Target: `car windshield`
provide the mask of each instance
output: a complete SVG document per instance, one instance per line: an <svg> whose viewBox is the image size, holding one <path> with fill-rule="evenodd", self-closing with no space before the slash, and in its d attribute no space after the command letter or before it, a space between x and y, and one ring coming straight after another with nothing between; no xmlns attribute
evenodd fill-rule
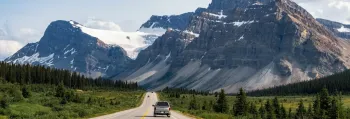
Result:
<svg viewBox="0 0 350 119"><path fill-rule="evenodd" d="M157 106L168 106L170 105L166 102L159 102L158 101Z"/></svg>

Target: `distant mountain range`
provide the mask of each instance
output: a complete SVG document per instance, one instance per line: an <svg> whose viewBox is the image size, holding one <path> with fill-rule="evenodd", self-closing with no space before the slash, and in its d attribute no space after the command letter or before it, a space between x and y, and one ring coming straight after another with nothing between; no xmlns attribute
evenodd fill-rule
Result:
<svg viewBox="0 0 350 119"><path fill-rule="evenodd" d="M349 40L350 26L343 24L322 19L314 19L306 10L289 0L214 0L207 8L199 8L195 11L179 15L165 16L152 16L147 22L143 24L137 32L126 32L91 29L72 21L56 21L51 23L46 30L44 35L39 42L27 45L15 54L4 61L11 63L25 63L36 64L77 71L89 76L95 77L99 76L112 77L112 79L138 82L147 89L158 90L169 87L216 91L222 88L229 92L233 92L242 87L248 90L252 90L313 79L329 75L349 69L350 65L349 58L350 54L348 50L350 46Z"/></svg>

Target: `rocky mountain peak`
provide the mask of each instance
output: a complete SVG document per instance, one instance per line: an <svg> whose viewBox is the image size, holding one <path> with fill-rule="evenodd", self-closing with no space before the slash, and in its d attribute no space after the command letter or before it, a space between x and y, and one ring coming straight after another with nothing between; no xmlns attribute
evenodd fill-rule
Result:
<svg viewBox="0 0 350 119"><path fill-rule="evenodd" d="M154 90L160 90L166 87L183 88L216 91L224 88L228 93L233 92L242 87L248 90L252 90L313 79L333 74L350 68L350 52L346 51L350 48L350 43L336 36L336 32L347 31L348 26L320 20L316 21L306 10L289 0L214 0L207 8L199 8L195 11L178 15L164 16L153 16L141 26L137 32L128 33L117 31L110 31L87 28L73 21L56 21L50 24L41 40L36 43L29 44L14 55L6 60L7 62L36 64L78 71L90 76L112 76L117 80L123 80L137 82L146 88Z"/></svg>
<svg viewBox="0 0 350 119"><path fill-rule="evenodd" d="M344 49L350 48L349 43L335 37L333 33L328 30L321 24L314 19L306 10L289 0L213 0L208 8L198 8L187 20L185 29L176 29L177 32L168 32L164 35L156 40L154 44L141 52L134 65L122 75L117 76L116 79L132 81L136 81L148 88L158 90L167 87L187 88L201 90L209 90L214 91L223 88L230 92L242 87L251 90L312 79L340 72L350 67L349 59L350 53ZM157 19L146 21L147 24L160 22L163 20ZM194 37L182 37L187 34ZM174 17L181 18L180 15ZM173 45L177 47L169 47Z"/></svg>
<svg viewBox="0 0 350 119"><path fill-rule="evenodd" d="M191 19L191 16L195 13L191 12L190 12L179 15L175 15L167 16L169 15L160 16L152 15L150 19L140 27L140 31L141 30L145 28L149 28L154 29L159 28L166 29L170 28L174 29L183 30L187 27L189 19Z"/></svg>
<svg viewBox="0 0 350 119"><path fill-rule="evenodd" d="M71 36L74 36L75 34L75 32L81 32L81 29L80 29L74 26L78 24L77 22L72 21L56 20L58 21L54 21L50 23L45 32L45 34L50 34L50 32L60 33L63 34Z"/></svg>
<svg viewBox="0 0 350 119"><path fill-rule="evenodd" d="M83 32L82 27L79 23L72 21L57 20L51 23L47 28L43 37L36 43L32 43L28 44L12 56L4 60L9 63L40 65L62 69L66 69L79 72L87 76L95 77L102 76L108 76L124 70L126 66L131 60L127 55L126 51L118 45L109 45L95 37Z"/></svg>

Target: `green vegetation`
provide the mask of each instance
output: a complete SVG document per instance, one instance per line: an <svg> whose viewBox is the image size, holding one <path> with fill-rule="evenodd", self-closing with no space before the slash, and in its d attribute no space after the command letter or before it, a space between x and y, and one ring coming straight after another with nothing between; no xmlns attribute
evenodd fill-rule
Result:
<svg viewBox="0 0 350 119"><path fill-rule="evenodd" d="M91 78L88 78L83 75L81 75L76 72L71 72L67 70L54 69L42 66L22 65L13 64L9 64L4 62L0 62L0 79L3 79L3 81L22 85L33 84L42 84L57 85L61 83L67 88L82 89L89 89L98 87L99 88L111 88L121 90L127 89L130 90L139 90L137 83L133 83L120 81L117 81L100 78L95 79Z"/></svg>
<svg viewBox="0 0 350 119"><path fill-rule="evenodd" d="M301 82L297 83L279 86L274 87L266 89L253 91L248 93L249 96L286 96L305 95L313 95L319 92L324 87L328 89L331 94L334 94L340 91L344 94L350 94L350 70L347 70L347 71L322 78L318 79Z"/></svg>
<svg viewBox="0 0 350 119"><path fill-rule="evenodd" d="M75 72L71 72L64 70L53 69L40 66L22 65L8 64L0 61L0 118L20 119L24 118L37 119L62 118L66 119L71 118L87 118L102 115L119 111L135 107L139 105L144 92L138 87L137 83L131 83L98 78L97 79L87 78Z"/></svg>
<svg viewBox="0 0 350 119"><path fill-rule="evenodd" d="M160 96L162 100L167 100L171 102L174 109L206 119L229 119L233 118L254 119L334 119L350 119L350 96L342 96L342 94L350 94L350 70L341 73L315 80L306 81L293 84L284 85L250 92L247 95L242 88L235 96L227 96L223 95L223 89L220 94L216 92L212 96L207 93L192 91L187 91L183 89L169 89L163 90ZM188 105L195 105L203 108L186 108ZM192 100L189 104L188 100ZM228 104L229 109L226 108Z"/></svg>
<svg viewBox="0 0 350 119"><path fill-rule="evenodd" d="M3 117L12 118L39 118L43 119L52 118L86 118L115 112L135 107L137 107L141 99L144 92L142 91L120 91L104 89L84 90L69 89L65 89L63 97L57 97L57 91L58 87L51 85L35 84L26 86L28 91L33 95L25 99L20 90L22 86L16 84L6 83L4 84L0 84L0 103L1 107L0 109L0 113Z"/></svg>
<svg viewBox="0 0 350 119"><path fill-rule="evenodd" d="M183 94L177 90L168 89L161 92L159 96L161 100L165 100L170 102L173 109L185 113L197 116L197 117L207 119L231 119L235 118L244 119L310 119L345 119L350 118L350 96L343 96L339 93L336 95L329 96L327 88L323 88L319 93L314 96L290 96L268 97L247 97L243 89L242 88L236 96L221 95L224 93L219 93L211 95L195 94ZM203 108L190 108L190 105L195 105ZM179 94L178 96L174 96L175 93ZM226 112L226 107L229 109Z"/></svg>

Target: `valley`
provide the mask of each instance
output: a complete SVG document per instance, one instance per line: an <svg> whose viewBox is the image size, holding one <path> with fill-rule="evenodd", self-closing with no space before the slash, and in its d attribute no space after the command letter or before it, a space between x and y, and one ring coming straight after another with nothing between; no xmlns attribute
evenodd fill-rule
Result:
<svg viewBox="0 0 350 119"><path fill-rule="evenodd" d="M248 91L311 80L327 76L344 71L350 67L350 52L346 51L350 48L350 43L346 40L348 25L323 19L316 19L307 11L291 0L214 0L205 8L198 8L194 11L176 15L152 16L134 32L115 31L89 28L73 20L59 20L51 22L46 29L44 35L38 42L28 44L16 53L6 59L6 63L39 65L78 72L85 76L94 78L103 77L121 81L137 82L141 86L148 90L161 90L166 87L194 89L204 91L219 91L224 88L228 93L233 93L242 87Z"/></svg>
<svg viewBox="0 0 350 119"><path fill-rule="evenodd" d="M348 119L350 116L349 114L350 110L350 97L347 95L343 95L337 104L338 106L336 112L330 112L322 117L320 117L319 113L315 107L315 102L317 94L312 95L280 96L264 96L258 97L248 96L244 98L244 103L240 102L241 100L240 95L238 94L234 96L230 95L225 96L225 101L220 103L220 94L218 93L209 95L205 94L197 93L190 94L181 92L169 92L165 91L160 94L160 99L169 101L173 106L174 110L178 110L179 112L184 113L188 115L192 115L199 119L201 118L206 119L237 119L235 118L244 119L309 119L314 118L319 119L323 118L328 119ZM337 95L332 95L334 96L329 96L329 101L335 99L337 100ZM300 104L301 100L303 106L301 111ZM331 115L335 113L339 114L335 117ZM238 112L243 112L240 114L235 113ZM238 106L236 104L241 104L243 105ZM271 107L271 112L268 111ZM226 110L222 112L221 110ZM331 102L328 104L331 105Z"/></svg>
<svg viewBox="0 0 350 119"><path fill-rule="evenodd" d="M336 21L338 17L348 17L345 15L332 15L350 6L350 2L329 1L275 0L209 0L207 6L195 6L194 0L183 2L176 1L181 7L170 9L173 5L164 7L161 3L150 0L146 2L109 1L107 6L104 1L92 3L84 1L77 4L76 0L69 3L53 3L63 8L60 15L49 9L46 16L35 17L32 15L19 23L8 21L6 17L19 16L12 21L19 19L23 12L14 12L0 20L5 22L4 27L0 26L0 58L4 57L2 53L6 53L7 58L0 62L0 119L83 119L87 118L100 119L154 119L161 118L184 119L196 118L201 119L340 119L350 119L350 24L349 19ZM329 8L336 9L334 13L325 17L318 17L331 12L325 9L310 10L325 4ZM83 18L89 16L102 16L115 21L106 21L93 18L84 23ZM41 7L28 7L38 13L46 10L39 10L53 4L36 4ZM35 27L44 27L41 32L28 28L32 23L25 25L28 21L35 23ZM17 32L9 24L23 24ZM139 22L136 29L130 30L135 21ZM32 39L40 34L40 39ZM303 7L312 3L316 5ZM25 7L17 6L16 10ZM78 8L77 5L88 6ZM126 9L123 4L129 4ZM189 5L195 9L189 10ZM38 24L38 21L47 21L42 23ZM24 46L13 52L19 46ZM14 6L23 4L13 3Z"/></svg>

